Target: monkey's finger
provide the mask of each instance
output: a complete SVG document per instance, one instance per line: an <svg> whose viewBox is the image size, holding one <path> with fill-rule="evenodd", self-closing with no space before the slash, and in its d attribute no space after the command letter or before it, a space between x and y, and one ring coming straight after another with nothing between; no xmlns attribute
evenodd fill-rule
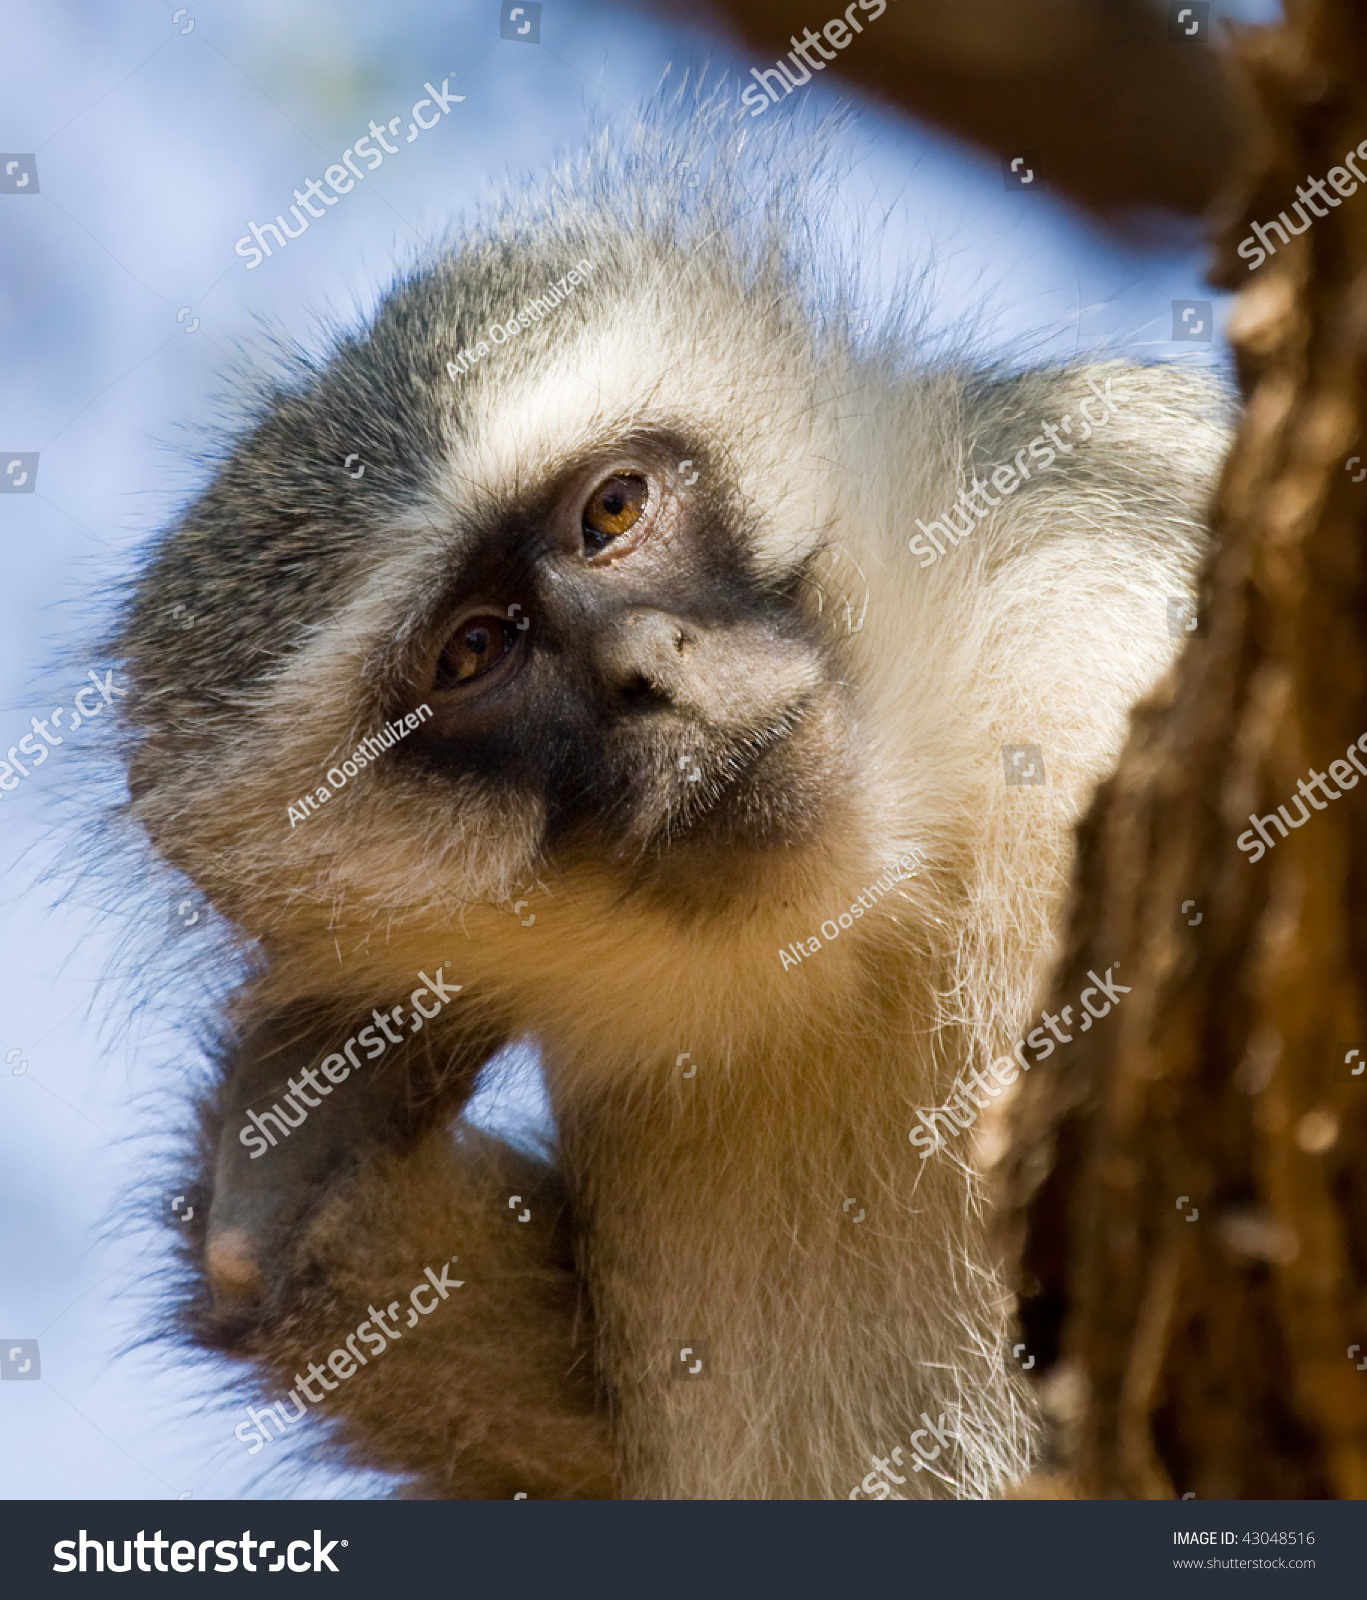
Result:
<svg viewBox="0 0 1367 1600"><path fill-rule="evenodd" d="M346 1027L324 1021L304 1027L292 1019L277 1019L257 1027L244 1041L224 1089L219 1111L222 1121L209 1184L212 1195L206 1234L204 1267L217 1312L228 1317L245 1311L270 1293L270 1264L308 1213L320 1204L330 1186L378 1146L410 1138L443 1110L450 1112L471 1089L477 1068L498 1045L492 1035L449 1032L442 1038L430 1033L419 1052L384 1058L331 1082L316 1069L331 1040L346 1036ZM433 1092L433 1083L444 1084L444 1093Z"/></svg>

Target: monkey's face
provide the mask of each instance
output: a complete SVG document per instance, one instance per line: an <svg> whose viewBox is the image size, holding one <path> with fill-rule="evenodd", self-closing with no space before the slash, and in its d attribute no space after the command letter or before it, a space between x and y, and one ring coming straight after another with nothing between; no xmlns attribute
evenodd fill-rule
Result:
<svg viewBox="0 0 1367 1600"><path fill-rule="evenodd" d="M658 858L662 848L765 848L803 840L821 820L823 782L842 721L831 653L810 615L800 580L777 581L757 570L743 509L699 441L662 431L591 450L482 518L469 533L413 644L414 693L435 712L412 739L408 758L453 782L476 778L482 790L535 801L544 819L546 849L580 846L623 859Z"/></svg>
<svg viewBox="0 0 1367 1600"><path fill-rule="evenodd" d="M382 306L373 327L272 402L159 553L122 645L139 689L130 715L142 737L130 779L139 814L164 854L197 879L223 911L261 939L299 923L331 932L351 919L386 932L510 900L516 884L543 870L599 896L655 886L676 906L702 882L711 908L755 889L765 869L825 852L851 783L849 669L837 595L817 572L825 536L846 510L801 308L756 290L719 255L712 283L693 256L643 268L625 237L613 289L606 242L591 285L469 371L447 372L467 333L555 277L551 265L525 267L526 282L504 283L505 256L457 260L413 279ZM367 738L426 704L433 713L403 737L334 774ZM191 634L169 623L174 603L216 623ZM711 299L674 292L692 270Z"/></svg>

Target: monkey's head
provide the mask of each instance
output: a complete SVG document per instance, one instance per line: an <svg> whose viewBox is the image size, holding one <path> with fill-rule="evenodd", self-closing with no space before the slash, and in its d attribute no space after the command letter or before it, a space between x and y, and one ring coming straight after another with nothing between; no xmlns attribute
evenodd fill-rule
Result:
<svg viewBox="0 0 1367 1600"><path fill-rule="evenodd" d="M536 875L558 896L650 901L677 916L705 882L708 907L752 904L777 863L788 876L823 848L849 806L848 586L831 553L832 528L860 510L860 487L836 478L830 429L843 387L839 349L824 350L777 253L748 257L716 229L680 239L629 196L581 207L535 233L512 227L450 253L396 286L369 326L271 388L206 491L153 553L119 643L131 673L132 805L160 851L253 938L281 947L307 932L327 950L430 933L507 901ZM382 751L363 742L415 713L420 721Z"/></svg>

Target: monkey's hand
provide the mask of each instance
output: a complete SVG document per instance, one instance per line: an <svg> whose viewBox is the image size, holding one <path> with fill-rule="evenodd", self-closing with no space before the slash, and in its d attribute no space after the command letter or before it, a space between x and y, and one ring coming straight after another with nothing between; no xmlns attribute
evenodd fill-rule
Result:
<svg viewBox="0 0 1367 1600"><path fill-rule="evenodd" d="M501 1041L484 1031L427 1030L424 1050L365 1067L324 1094L315 1064L347 1028L319 1015L303 1026L295 1020L262 1024L244 1038L208 1118L207 1227L201 1241L204 1274L189 1317L198 1342L256 1363L271 1390L296 1396L280 1403L286 1419L313 1404L337 1423L332 1439L354 1463L407 1474L416 1493L446 1497L603 1497L613 1495L610 1431L594 1393L590 1319L575 1267L568 1204L554 1168L452 1117L467 1099L479 1067Z"/></svg>

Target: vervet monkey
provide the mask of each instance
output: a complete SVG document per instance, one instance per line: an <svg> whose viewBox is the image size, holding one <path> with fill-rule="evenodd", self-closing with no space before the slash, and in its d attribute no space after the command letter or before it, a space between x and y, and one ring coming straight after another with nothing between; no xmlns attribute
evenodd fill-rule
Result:
<svg viewBox="0 0 1367 1600"><path fill-rule="evenodd" d="M207 486L150 554L116 639L126 670L130 812L164 862L191 878L240 938L247 975L226 1012L219 1086L204 1107L202 1280L187 1314L201 1343L254 1363L264 1393L328 1415L346 1460L404 1475L415 1493L456 1497L846 1497L883 1457L901 1496L988 1496L1030 1468L1035 1423L1010 1347L1009 1304L985 1238L974 1139L924 1130L976 1118L1003 1087L983 1070L1017 1050L1051 953L1075 817L1118 751L1129 708L1170 660L1169 604L1189 594L1226 429L1219 387L1195 373L1112 362L1018 373L922 362L903 322L857 333L836 276L813 262L801 201L780 183L757 214L754 171L717 154L704 184L666 141L598 152L535 208L508 211L394 285L368 327L295 366L261 397ZM544 1160L459 1119L482 1065L517 1039L539 1047L557 1136ZM918 1454L906 1442L925 1414L945 1443Z"/></svg>

